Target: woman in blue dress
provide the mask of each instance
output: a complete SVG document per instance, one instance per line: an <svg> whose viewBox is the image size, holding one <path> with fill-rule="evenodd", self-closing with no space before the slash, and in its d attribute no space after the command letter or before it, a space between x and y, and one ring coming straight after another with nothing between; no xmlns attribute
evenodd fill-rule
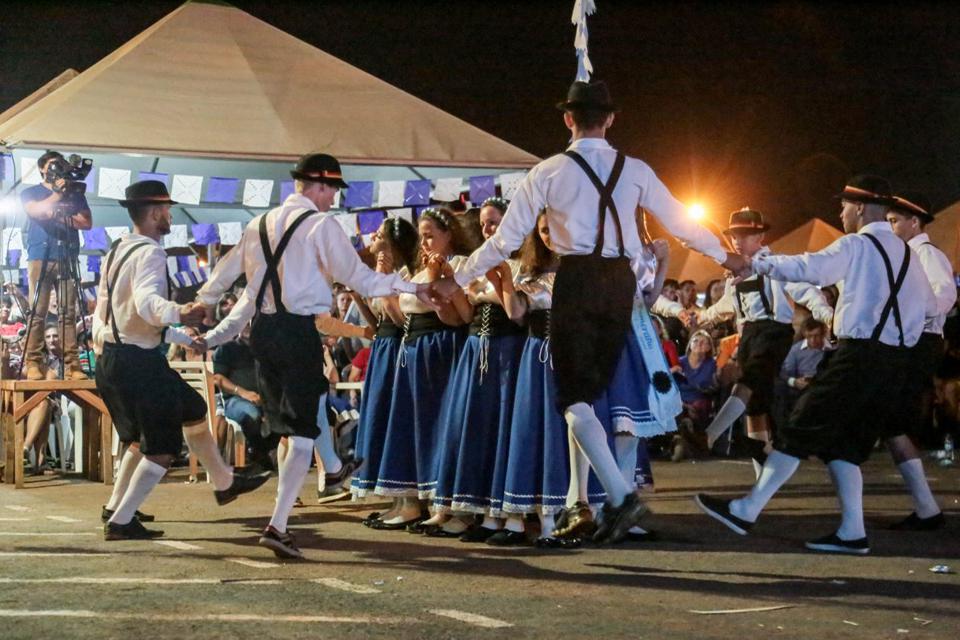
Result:
<svg viewBox="0 0 960 640"><path fill-rule="evenodd" d="M401 331L405 318L400 309L397 296L369 300L369 306L376 321L376 331L366 372L359 411L360 415L357 431L356 457L365 460L351 481L351 492L355 498L362 498L373 492L377 484L390 411L395 367L401 341ZM372 255L376 256L376 271L389 273L395 270L407 275L414 270L418 246L417 231L410 222L400 218L390 218L385 220L375 235L369 248ZM396 497L393 507L385 513L370 514L363 524L370 524L373 520L393 518L399 511L401 499Z"/></svg>
<svg viewBox="0 0 960 640"><path fill-rule="evenodd" d="M399 506L389 518L378 519L370 524L371 528L389 530L402 529L421 520L420 499L429 498L436 484L436 453L439 440L439 417L442 400L467 336L463 327L473 319L473 309L462 291L436 313L411 294L399 294L399 306L405 317L402 342L398 352L387 426L375 490L375 494L402 499ZM443 276L451 276L463 260L466 248L460 223L447 209L432 208L422 211L418 223L420 242L419 270L411 279L418 283L431 282Z"/></svg>
<svg viewBox="0 0 960 640"><path fill-rule="evenodd" d="M523 328L509 318L503 307L503 298L507 289L512 290L515 267L515 261L506 261L466 287L467 298L475 308L464 350L456 368L441 413L441 437L437 460L437 483L433 498L434 515L422 528L429 536L460 536L463 541L484 541L502 526L496 516L500 510L518 365L526 334ZM490 198L480 207L480 225L484 240L493 236L507 208L507 202L499 198ZM468 528L464 517L450 518L452 513L484 515L483 523L478 527Z"/></svg>

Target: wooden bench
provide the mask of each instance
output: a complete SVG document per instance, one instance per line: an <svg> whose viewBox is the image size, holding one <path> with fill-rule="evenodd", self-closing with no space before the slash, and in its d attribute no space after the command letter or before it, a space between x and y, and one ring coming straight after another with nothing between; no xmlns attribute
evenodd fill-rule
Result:
<svg viewBox="0 0 960 640"><path fill-rule="evenodd" d="M7 380L0 381L0 417L5 464L3 476L4 483L13 484L18 490L24 486L23 447L25 436L27 415L52 393L57 392L65 394L81 407L83 419L83 460L84 476L91 480L113 484L112 423L109 413L97 391L95 381L91 380L69 381L53 380L49 381Z"/></svg>

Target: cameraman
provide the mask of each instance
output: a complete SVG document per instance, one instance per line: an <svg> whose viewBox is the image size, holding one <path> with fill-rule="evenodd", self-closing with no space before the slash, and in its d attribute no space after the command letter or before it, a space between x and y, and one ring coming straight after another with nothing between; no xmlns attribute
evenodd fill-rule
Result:
<svg viewBox="0 0 960 640"><path fill-rule="evenodd" d="M85 197L81 194L74 198L65 216L57 212L63 198L62 191L66 182L63 178L55 179L48 171L54 162L63 167L67 166L67 160L58 152L48 151L37 160L43 182L22 191L20 195L24 210L29 219L27 239L29 291L30 302L36 301L35 313L29 320L29 340L24 353L25 379L40 380L46 377L43 358L44 328L49 305L51 288L57 283L60 257L72 262L79 247L78 229L89 229L92 225L92 217ZM59 311L64 317L63 353L65 357L63 378L77 380L86 378L79 364L76 335L76 296L74 282L66 282L64 297L58 297Z"/></svg>

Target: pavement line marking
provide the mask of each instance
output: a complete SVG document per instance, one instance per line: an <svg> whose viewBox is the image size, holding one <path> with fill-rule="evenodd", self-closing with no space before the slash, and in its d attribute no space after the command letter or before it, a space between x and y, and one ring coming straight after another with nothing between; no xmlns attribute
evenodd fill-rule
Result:
<svg viewBox="0 0 960 640"><path fill-rule="evenodd" d="M94 536L94 533L76 532L4 532L0 531L0 536L13 537L29 536L32 537L46 537L50 536L69 537L77 537Z"/></svg>
<svg viewBox="0 0 960 640"><path fill-rule="evenodd" d="M430 609L428 612L435 615L454 619L472 625L485 628L502 628L515 626L513 624L500 620L480 615L457 610L443 609Z"/></svg>
<svg viewBox="0 0 960 640"><path fill-rule="evenodd" d="M200 550L202 547L184 542L173 540L154 540L153 542L156 544L165 546L180 550Z"/></svg>
<svg viewBox="0 0 960 640"><path fill-rule="evenodd" d="M21 512L30 511L31 509L30 508L18 505L5 505L5 509L6 508L10 510Z"/></svg>
<svg viewBox="0 0 960 640"><path fill-rule="evenodd" d="M181 613L159 614L146 614L127 612L107 612L87 610L38 610L0 609L0 617L13 618L27 618L31 617L103 619L151 621L233 622L256 622L333 623L390 625L403 624L419 624L423 621L413 617L308 615L262 615L242 613L230 614L216 614L194 615Z"/></svg>
<svg viewBox="0 0 960 640"><path fill-rule="evenodd" d="M0 552L0 557L14 558L19 557L103 557L112 556L116 554L89 552Z"/></svg>
<svg viewBox="0 0 960 640"><path fill-rule="evenodd" d="M29 521L31 518L11 517L0 517L0 522L18 522Z"/></svg>
<svg viewBox="0 0 960 640"><path fill-rule="evenodd" d="M47 515L46 518L52 520L67 523L76 523L81 522L81 520L73 518L67 516Z"/></svg>
<svg viewBox="0 0 960 640"><path fill-rule="evenodd" d="M33 579L0 577L0 584L125 584L162 585L231 585L235 584L248 585L274 585L281 584L281 580L232 579L208 578L161 578L139 577L91 577L78 576L74 577L42 578Z"/></svg>
<svg viewBox="0 0 960 640"><path fill-rule="evenodd" d="M282 566L277 563L252 560L241 558L226 558L227 561L235 563L254 568L263 569L276 568Z"/></svg>
<svg viewBox="0 0 960 640"><path fill-rule="evenodd" d="M320 584L331 588L353 593L358 594L377 594L382 592L377 589L363 585L354 584L335 578L319 578L312 581L315 583Z"/></svg>

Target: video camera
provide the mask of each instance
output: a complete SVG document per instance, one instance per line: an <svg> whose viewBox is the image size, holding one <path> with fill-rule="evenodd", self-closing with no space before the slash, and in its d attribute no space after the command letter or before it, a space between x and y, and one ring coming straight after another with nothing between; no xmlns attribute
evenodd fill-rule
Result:
<svg viewBox="0 0 960 640"><path fill-rule="evenodd" d="M62 194L66 197L72 195L81 195L85 193L86 187L84 180L93 168L93 160L88 158L82 158L76 154L71 154L67 160L60 158L54 158L47 164L46 173L46 182L54 186L58 180L63 179L64 183L61 187L53 186L54 190Z"/></svg>

